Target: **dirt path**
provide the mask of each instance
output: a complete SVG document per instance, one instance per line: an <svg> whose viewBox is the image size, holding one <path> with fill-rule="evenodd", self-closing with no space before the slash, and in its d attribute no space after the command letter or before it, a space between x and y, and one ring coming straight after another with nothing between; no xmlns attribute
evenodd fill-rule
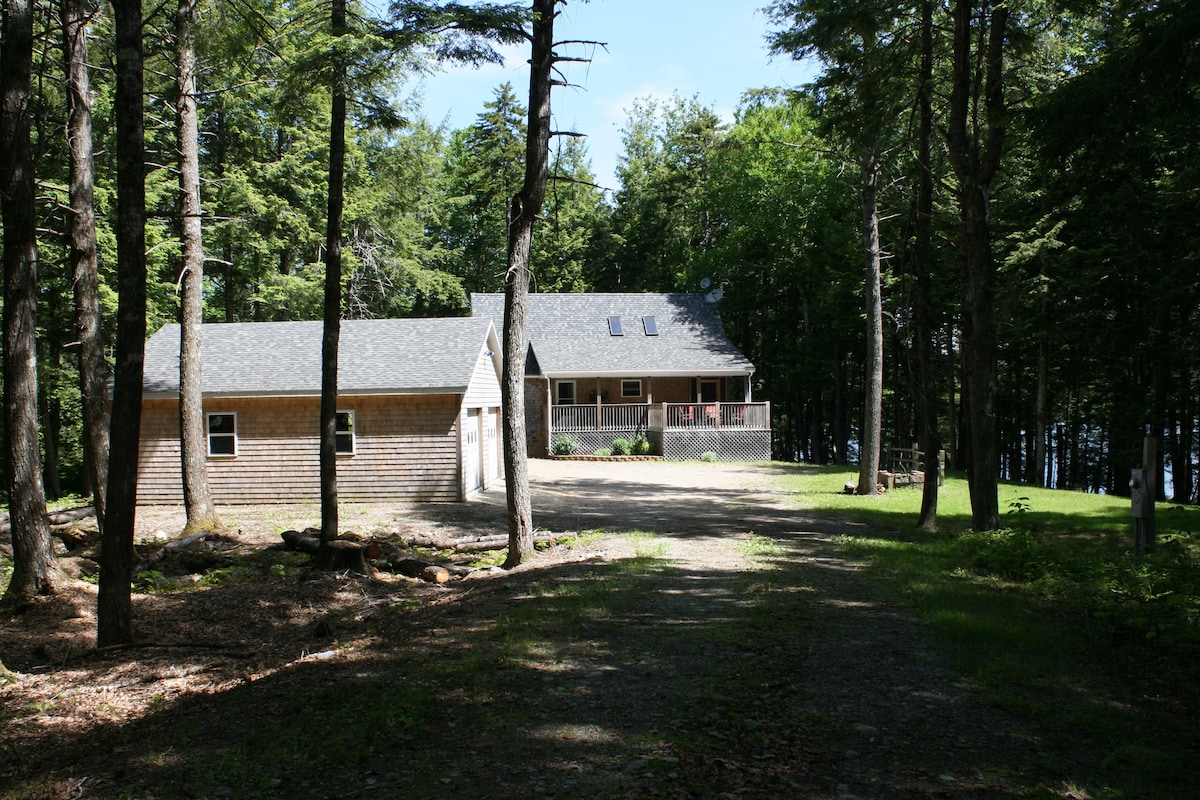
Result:
<svg viewBox="0 0 1200 800"><path fill-rule="evenodd" d="M659 534L673 568L656 579L679 590L644 587L658 598L649 624L630 628L620 642L639 658L653 652L662 627L688 623L701 628L730 614L727 606L750 606L774 592L768 611L786 616L763 623L749 614L743 635L705 637L702 633L669 656L670 666L642 676L641 705L648 716L690 725L692 750L686 772L716 796L881 797L1017 797L1038 759L1039 741L1012 719L981 702L953 674L914 615L882 601L877 587L830 542L848 526L799 517L760 468L723 465L631 465L613 478L611 470L540 462L534 476L541 498L557 491L570 500L539 518L553 528L563 523L652 530ZM704 695L696 693L696 673L714 665L735 679L721 685L741 688L736 697L720 698L699 719L678 720L680 708L704 708ZM670 790L671 780L653 783L652 797ZM620 692L615 685L599 693Z"/></svg>
<svg viewBox="0 0 1200 800"><path fill-rule="evenodd" d="M554 549L524 568L436 587L289 572L264 550L264 579L138 599L136 612L147 648L71 661L62 654L89 646L95 593L84 583L65 603L47 604L5 624L0 643L6 664L31 676L2 695L7 742L0 756L0 797L128 797L763 798L1015 798L1048 779L1035 773L1041 741L981 701L954 674L911 613L885 604L873 583L830 542L846 526L801 518L772 487L768 469L736 465L533 461L535 524L554 531L592 531L578 547ZM468 506L347 507L342 527L498 531L503 525L503 491L493 491ZM282 510L238 509L236 545L256 552L275 540ZM177 527L177 510L141 511L138 522L148 534ZM291 509L284 524L300 527L313 509Z"/></svg>

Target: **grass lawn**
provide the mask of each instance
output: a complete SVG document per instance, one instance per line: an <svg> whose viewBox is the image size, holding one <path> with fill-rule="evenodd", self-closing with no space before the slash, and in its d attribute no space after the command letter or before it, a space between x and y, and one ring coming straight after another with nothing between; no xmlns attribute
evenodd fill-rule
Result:
<svg viewBox="0 0 1200 800"><path fill-rule="evenodd" d="M842 494L844 483L857 477L852 469L795 467L780 481L800 508L868 524L840 540L846 551L866 562L895 598L915 608L952 652L960 668L994 702L1066 741L1078 741L1088 781L1081 798L1195 797L1198 743L1194 712L1200 707L1197 679L1200 675L1200 569L1200 508L1157 504L1157 551L1139 561L1132 556L1133 528L1129 499L1003 484L998 492L1005 530L986 533L971 533L968 487L964 479L949 477L939 493L938 534L919 532L915 525L921 502L920 487L902 488L874 498Z"/></svg>

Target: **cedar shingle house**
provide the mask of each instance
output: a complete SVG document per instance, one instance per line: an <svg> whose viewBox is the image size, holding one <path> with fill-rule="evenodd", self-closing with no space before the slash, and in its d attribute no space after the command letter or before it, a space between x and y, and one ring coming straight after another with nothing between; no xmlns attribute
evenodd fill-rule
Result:
<svg viewBox="0 0 1200 800"><path fill-rule="evenodd" d="M726 337L716 305L700 294L644 294L640 293L542 294L530 294L527 316L526 423L530 456L547 455L556 437L569 436L579 442L583 453L610 446L614 438L647 437L667 459L694 459L711 450L724 460L769 460L771 445L769 404L752 402L751 386L754 367ZM497 331L502 331L504 299L503 294L472 294L472 315L492 320Z"/></svg>
<svg viewBox="0 0 1200 800"><path fill-rule="evenodd" d="M502 473L500 437L500 350L493 327L487 318L342 321L339 347L338 490L339 500L461 500L495 482ZM203 325L203 388L210 486L218 503L313 501L319 498L319 425L322 322L271 322ZM140 503L182 502L178 413L179 325L167 325L147 342L138 485Z"/></svg>

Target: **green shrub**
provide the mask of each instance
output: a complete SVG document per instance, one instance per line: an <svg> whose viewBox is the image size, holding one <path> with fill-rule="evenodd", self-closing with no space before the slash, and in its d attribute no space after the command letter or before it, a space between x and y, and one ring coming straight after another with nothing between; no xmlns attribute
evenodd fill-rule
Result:
<svg viewBox="0 0 1200 800"><path fill-rule="evenodd" d="M603 457L607 457L612 455L612 450L605 448L595 450L593 455Z"/></svg>
<svg viewBox="0 0 1200 800"><path fill-rule="evenodd" d="M995 576L1008 580L1030 582L1045 577L1052 567L1048 546L1042 538L1031 531L1015 528L1009 528L995 531L966 533L958 541L958 547L969 567L978 574Z"/></svg>
<svg viewBox="0 0 1200 800"><path fill-rule="evenodd" d="M614 455L623 456L630 455L632 451L632 444L628 439L618 438L613 441L611 449Z"/></svg>
<svg viewBox="0 0 1200 800"><path fill-rule="evenodd" d="M716 453L712 451L706 451L700 457L703 462L713 463L718 461L718 457Z"/></svg>
<svg viewBox="0 0 1200 800"><path fill-rule="evenodd" d="M653 445L646 437L638 435L633 441L632 446L632 453L635 455L649 455L653 454Z"/></svg>
<svg viewBox="0 0 1200 800"><path fill-rule="evenodd" d="M575 437L567 435L559 435L554 438L552 445L552 453L555 455L573 455L579 452L579 441Z"/></svg>

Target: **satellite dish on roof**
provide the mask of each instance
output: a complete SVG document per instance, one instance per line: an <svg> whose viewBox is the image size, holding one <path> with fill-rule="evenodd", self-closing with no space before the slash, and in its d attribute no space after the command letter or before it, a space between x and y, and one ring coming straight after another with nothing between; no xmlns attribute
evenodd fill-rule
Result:
<svg viewBox="0 0 1200 800"><path fill-rule="evenodd" d="M710 278L706 277L701 279L700 284L701 289L708 289L711 284Z"/></svg>
<svg viewBox="0 0 1200 800"><path fill-rule="evenodd" d="M723 290L717 289L705 295L705 300L709 303L717 303L723 296Z"/></svg>

